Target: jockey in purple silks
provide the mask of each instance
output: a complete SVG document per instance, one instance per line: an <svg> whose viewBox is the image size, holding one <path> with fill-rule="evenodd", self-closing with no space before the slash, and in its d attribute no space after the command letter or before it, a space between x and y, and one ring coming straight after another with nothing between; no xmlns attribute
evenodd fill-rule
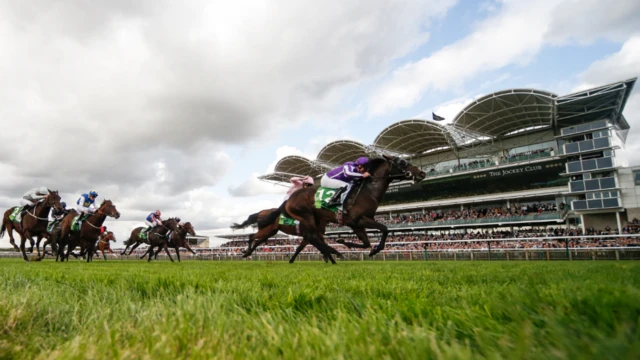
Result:
<svg viewBox="0 0 640 360"><path fill-rule="evenodd" d="M364 167L369 163L369 159L365 157L360 157L354 162L348 162L339 167L335 168L324 175L321 180L321 186L327 188L338 189L336 192L327 202L329 206L342 205L344 198L348 193L354 181L366 178L370 176Z"/></svg>

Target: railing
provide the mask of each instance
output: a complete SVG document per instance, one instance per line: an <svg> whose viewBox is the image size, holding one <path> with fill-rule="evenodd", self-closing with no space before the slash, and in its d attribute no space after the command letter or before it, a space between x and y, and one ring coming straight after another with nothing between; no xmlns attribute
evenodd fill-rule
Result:
<svg viewBox="0 0 640 360"><path fill-rule="evenodd" d="M518 216L500 217L494 217L470 219L428 221L424 222L419 221L408 223L386 224L389 230L403 229L408 228L434 228L451 226L468 225L504 224L512 223L538 221L562 220L569 209L567 206L565 209L557 212ZM351 231L350 227L338 227L334 228L328 228L327 233L339 231Z"/></svg>

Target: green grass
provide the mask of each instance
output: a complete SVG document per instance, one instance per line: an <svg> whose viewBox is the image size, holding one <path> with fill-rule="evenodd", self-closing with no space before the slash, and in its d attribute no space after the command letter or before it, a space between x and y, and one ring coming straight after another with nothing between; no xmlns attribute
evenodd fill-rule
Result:
<svg viewBox="0 0 640 360"><path fill-rule="evenodd" d="M1 260L0 265L0 359L91 358L203 359L208 358L352 358L491 358L630 359L640 357L640 262L391 262L341 263L335 266L320 263L200 262L167 263L119 262L24 263L20 260Z"/></svg>

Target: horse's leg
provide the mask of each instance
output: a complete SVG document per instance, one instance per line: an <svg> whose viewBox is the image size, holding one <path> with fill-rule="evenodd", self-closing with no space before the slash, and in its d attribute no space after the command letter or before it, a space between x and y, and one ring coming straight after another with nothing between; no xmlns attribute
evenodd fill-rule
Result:
<svg viewBox="0 0 640 360"><path fill-rule="evenodd" d="M179 253L179 247L177 246L175 247L176 255L179 263L180 262L181 262L180 256Z"/></svg>
<svg viewBox="0 0 640 360"><path fill-rule="evenodd" d="M153 250L154 245L150 244L147 250L140 259L143 259L147 254L149 255L148 262L150 262L152 258Z"/></svg>
<svg viewBox="0 0 640 360"><path fill-rule="evenodd" d="M164 249L168 256L171 261L171 262L175 262L174 261L169 251L167 242L165 242L161 245L163 245Z"/></svg>
<svg viewBox="0 0 640 360"><path fill-rule="evenodd" d="M378 229L381 233L381 237L380 241L378 245L372 248L370 252L369 256L373 256L377 254L385 248L386 241L388 234L388 230L386 226L378 222L374 219L369 217L362 217L358 222L358 226L360 227L362 235L354 230L359 239L363 241L366 239L368 244L369 243L368 239L365 228L372 229Z"/></svg>
<svg viewBox="0 0 640 360"><path fill-rule="evenodd" d="M317 248L323 255L328 257L332 264L336 264L336 263L332 255L331 256L332 251L331 247L324 242L322 237L318 234L317 229L313 215L312 214L305 217L301 223L301 227L304 231L303 239L307 241Z"/></svg>
<svg viewBox="0 0 640 360"><path fill-rule="evenodd" d="M355 243L351 242L347 242L343 240L337 240L336 242L343 245L347 246L349 248L370 248L371 246L370 242L366 233L366 229L363 227L352 227L353 232L358 238L358 239L362 241L362 244ZM360 222L357 224L360 225Z"/></svg>
<svg viewBox="0 0 640 360"><path fill-rule="evenodd" d="M42 234L38 234L36 242L36 248L39 259L40 257L40 244L42 240L43 236Z"/></svg>
<svg viewBox="0 0 640 360"><path fill-rule="evenodd" d="M21 251L23 255L23 259L28 262L29 262L29 260L26 254L25 246L26 240L24 233L19 235L21 235L20 247L20 251Z"/></svg>
<svg viewBox="0 0 640 360"><path fill-rule="evenodd" d="M19 246L15 243L15 240L13 235L14 227L13 223L10 221L9 221L6 226L6 229L9 235L10 243L14 247L16 251L20 251L20 250ZM16 232L18 232L17 229Z"/></svg>
<svg viewBox="0 0 640 360"><path fill-rule="evenodd" d="M250 245L248 249L244 253L242 257L245 258L250 256L257 248L259 246L266 242L269 238L275 235L278 231L278 229L273 230L270 225L270 227L259 230L255 235L254 239L257 238L257 241L253 242L253 246Z"/></svg>
<svg viewBox="0 0 640 360"><path fill-rule="evenodd" d="M295 253L293 255L290 259L289 262L290 264L294 263L294 262L297 257L301 252L309 243L307 240L303 239L299 245L296 249Z"/></svg>
<svg viewBox="0 0 640 360"><path fill-rule="evenodd" d="M131 255L134 250L142 243L140 242L136 242L132 248L131 247L129 254L127 255Z"/></svg>

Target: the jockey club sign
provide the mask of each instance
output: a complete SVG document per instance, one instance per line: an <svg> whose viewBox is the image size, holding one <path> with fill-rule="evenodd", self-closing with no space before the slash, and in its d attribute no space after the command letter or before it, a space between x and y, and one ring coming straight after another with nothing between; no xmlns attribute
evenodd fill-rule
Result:
<svg viewBox="0 0 640 360"><path fill-rule="evenodd" d="M493 177L502 176L512 175L522 173L528 172L539 171L543 169L543 165L533 165L529 166L511 169L504 169L497 171L490 171L488 172L489 176Z"/></svg>

